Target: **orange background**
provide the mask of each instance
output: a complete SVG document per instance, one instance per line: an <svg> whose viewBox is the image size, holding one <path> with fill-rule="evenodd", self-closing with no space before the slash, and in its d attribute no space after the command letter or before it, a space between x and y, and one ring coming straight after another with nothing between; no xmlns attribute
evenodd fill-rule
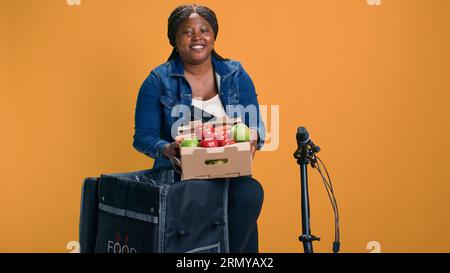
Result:
<svg viewBox="0 0 450 273"><path fill-rule="evenodd" d="M323 149L320 155L330 170L341 212L342 252L370 252L366 248L368 241L379 241L382 252L450 252L450 246L450 176L446 169L450 160L450 76L450 0L382 0L381 6L369 6L366 0L254 1L228 1L199 1L217 12L220 28L216 48L221 55L241 61L254 80L261 104L280 106L280 146L275 152L259 152L255 157L254 173L265 189L265 200L260 219L260 251L265 252L303 252L297 237L301 234L299 171L292 154L295 149L295 134L297 126L306 125L317 145ZM0 252L66 252L66 242L77 240L81 184L84 177L108 173L146 169L151 167L152 161L132 148L135 104L139 87L152 68L165 61L171 50L166 35L167 19L171 11L183 1L117 0L81 0L81 6L68 6L65 0L0 0L0 115L2 125L0 163ZM316 174L310 171L310 191L313 234L320 236L323 241L313 244L317 252L330 252L333 238L332 211L322 183Z"/></svg>

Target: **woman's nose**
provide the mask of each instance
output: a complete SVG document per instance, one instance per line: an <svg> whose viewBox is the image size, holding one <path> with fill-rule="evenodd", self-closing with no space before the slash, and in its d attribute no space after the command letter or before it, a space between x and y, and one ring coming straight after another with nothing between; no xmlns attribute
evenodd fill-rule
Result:
<svg viewBox="0 0 450 273"><path fill-rule="evenodd" d="M192 36L192 40L200 39L201 37L201 32L199 30L195 30L197 31L194 31Z"/></svg>

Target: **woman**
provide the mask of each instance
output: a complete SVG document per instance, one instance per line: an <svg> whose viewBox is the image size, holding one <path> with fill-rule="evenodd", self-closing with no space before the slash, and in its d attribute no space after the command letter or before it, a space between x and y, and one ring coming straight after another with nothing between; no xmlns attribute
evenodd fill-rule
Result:
<svg viewBox="0 0 450 273"><path fill-rule="evenodd" d="M133 146L139 151L155 159L154 167L168 166L180 173L181 169L179 158L179 146L181 139L174 140L171 131L177 117L172 116L172 109L178 105L195 106L204 109L208 108L211 113L217 116L235 116L232 112L233 106L243 105L241 109L252 105L256 109L255 120L241 112L240 115L251 131L251 148L253 157L256 150L261 148L264 141L265 131L264 125L260 117L259 107L253 82L239 62L223 58L215 52L214 45L218 32L218 25L215 13L207 7L196 5L183 5L176 8L169 17L168 24L168 37L173 50L167 62L155 68L143 83L138 95L135 119L135 132ZM258 181L248 176L244 176L230 179L228 208L230 252L258 252L258 239L257 220L263 203L263 190Z"/></svg>

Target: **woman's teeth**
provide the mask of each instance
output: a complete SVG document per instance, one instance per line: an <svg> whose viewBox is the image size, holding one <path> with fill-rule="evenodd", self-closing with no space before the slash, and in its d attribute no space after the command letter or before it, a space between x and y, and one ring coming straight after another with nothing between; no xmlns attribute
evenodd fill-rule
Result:
<svg viewBox="0 0 450 273"><path fill-rule="evenodd" d="M200 50L204 48L206 46L202 45L195 45L193 46L190 47L197 50Z"/></svg>

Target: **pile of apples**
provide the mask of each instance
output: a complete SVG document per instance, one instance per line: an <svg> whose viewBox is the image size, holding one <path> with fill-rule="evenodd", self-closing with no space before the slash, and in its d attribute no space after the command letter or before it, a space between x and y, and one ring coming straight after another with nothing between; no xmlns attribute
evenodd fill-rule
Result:
<svg viewBox="0 0 450 273"><path fill-rule="evenodd" d="M184 139L181 144L181 147L199 147L208 148L221 147L237 143L238 142L245 142L250 140L250 130L245 124L241 123L236 124L230 128L226 126L215 126L211 124L205 123L194 129L194 137L189 139Z"/></svg>

